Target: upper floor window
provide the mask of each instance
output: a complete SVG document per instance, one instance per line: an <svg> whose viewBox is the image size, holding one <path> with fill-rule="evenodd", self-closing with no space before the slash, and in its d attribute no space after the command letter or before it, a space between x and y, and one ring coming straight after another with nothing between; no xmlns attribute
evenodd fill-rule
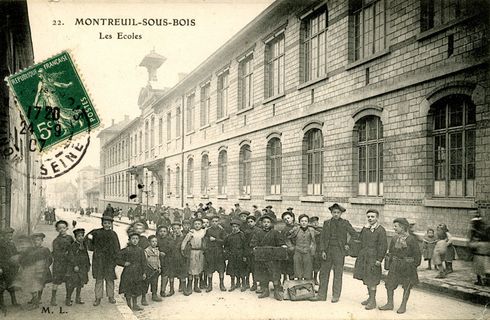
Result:
<svg viewBox="0 0 490 320"><path fill-rule="evenodd" d="M159 145L161 145L163 141L163 118L160 117L159 119L158 132L158 141Z"/></svg>
<svg viewBox="0 0 490 320"><path fill-rule="evenodd" d="M143 134L141 130L140 129L139 138L139 143L140 149L139 147L140 153L140 155L143 151L143 138L142 140Z"/></svg>
<svg viewBox="0 0 490 320"><path fill-rule="evenodd" d="M171 135L172 137L171 132L172 132L171 125L171 112L167 113L167 142L171 141Z"/></svg>
<svg viewBox="0 0 490 320"><path fill-rule="evenodd" d="M218 192L221 196L222 195L226 194L227 190L227 150L223 150L219 152L218 163Z"/></svg>
<svg viewBox="0 0 490 320"><path fill-rule="evenodd" d="M200 126L202 127L208 124L209 124L210 106L210 83L208 83L201 87L201 98L200 103L201 101L200 116Z"/></svg>
<svg viewBox="0 0 490 320"><path fill-rule="evenodd" d="M246 144L240 148L239 159L239 180L240 194L245 195L250 195L251 191L251 179L252 173L251 169L252 159L252 154L251 150L250 145Z"/></svg>
<svg viewBox="0 0 490 320"><path fill-rule="evenodd" d="M192 195L193 194L194 168L194 163L193 158L189 158L187 164L187 193L188 195Z"/></svg>
<svg viewBox="0 0 490 320"><path fill-rule="evenodd" d="M304 70L304 74L303 81L309 81L326 75L327 65L327 53L326 55L328 17L326 9L322 9L306 18L303 22L304 29L303 38Z"/></svg>
<svg viewBox="0 0 490 320"><path fill-rule="evenodd" d="M207 154L202 155L201 164L201 193L202 195L206 195L208 194L209 184L209 158Z"/></svg>
<svg viewBox="0 0 490 320"><path fill-rule="evenodd" d="M266 43L265 57L266 69L265 94L266 98L275 96L284 93L285 87L285 40L284 33L282 33Z"/></svg>
<svg viewBox="0 0 490 320"><path fill-rule="evenodd" d="M477 7L475 6L468 6L468 4L474 1L462 0L421 0L421 22L422 32L438 26L443 25L462 17L468 14L470 7Z"/></svg>
<svg viewBox="0 0 490 320"><path fill-rule="evenodd" d="M196 95L192 94L187 97L186 109L187 113L186 121L186 132L190 132L194 130L194 110L195 96Z"/></svg>
<svg viewBox="0 0 490 320"><path fill-rule="evenodd" d="M239 89L238 93L239 97L239 109L245 109L253 106L253 55L252 53L239 62Z"/></svg>
<svg viewBox="0 0 490 320"><path fill-rule="evenodd" d="M176 183L175 187L176 193L175 191L176 196L180 196L180 168L181 167L177 166L175 176L176 174L176 179L175 177Z"/></svg>
<svg viewBox="0 0 490 320"><path fill-rule="evenodd" d="M155 121L154 117L151 118L150 127L150 148L152 149L154 148L155 132L154 133L155 127Z"/></svg>
<svg viewBox="0 0 490 320"><path fill-rule="evenodd" d="M171 169L169 168L167 168L167 178L166 176L167 180L167 188L166 192L167 196L170 196L171 194Z"/></svg>
<svg viewBox="0 0 490 320"><path fill-rule="evenodd" d="M226 116L228 111L229 78L229 71L224 72L218 76L218 88L217 119L220 119Z"/></svg>
<svg viewBox="0 0 490 320"><path fill-rule="evenodd" d="M383 195L383 128L381 120L375 116L366 116L358 121L357 125L358 133L357 147L358 149L358 195L379 196Z"/></svg>
<svg viewBox="0 0 490 320"><path fill-rule="evenodd" d="M475 107L468 97L463 95L451 95L438 101L432 106L433 118L433 130L434 192L434 196L457 197L475 197L475 151L476 137L475 133L476 127Z"/></svg>
<svg viewBox="0 0 490 320"><path fill-rule="evenodd" d="M321 130L317 128L314 128L307 131L303 140L303 174L306 190L305 189L307 195L322 195L323 171L323 135Z"/></svg>
<svg viewBox="0 0 490 320"><path fill-rule="evenodd" d="M176 136L177 138L180 137L181 129L181 108L179 107L177 107L176 112Z"/></svg>
<svg viewBox="0 0 490 320"><path fill-rule="evenodd" d="M268 141L267 147L267 180L270 194L281 194L282 174L282 146L281 142L279 138L273 138Z"/></svg>
<svg viewBox="0 0 490 320"><path fill-rule="evenodd" d="M385 49L386 43L386 31L385 8L385 0L351 0L351 11L353 16L354 32L354 60L362 59Z"/></svg>

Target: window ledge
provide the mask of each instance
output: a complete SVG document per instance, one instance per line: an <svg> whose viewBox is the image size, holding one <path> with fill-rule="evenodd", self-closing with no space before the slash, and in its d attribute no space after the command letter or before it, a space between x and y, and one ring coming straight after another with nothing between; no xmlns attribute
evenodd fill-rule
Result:
<svg viewBox="0 0 490 320"><path fill-rule="evenodd" d="M184 135L188 136L195 133L195 131L193 130L188 132Z"/></svg>
<svg viewBox="0 0 490 320"><path fill-rule="evenodd" d="M187 195L186 198L190 199L194 198L194 195Z"/></svg>
<svg viewBox="0 0 490 320"><path fill-rule="evenodd" d="M424 206L429 207L453 208L473 209L477 208L477 206L474 200L462 199L457 199L437 198L430 198L428 199L424 199Z"/></svg>
<svg viewBox="0 0 490 320"><path fill-rule="evenodd" d="M199 128L199 130L203 130L211 126L212 125L208 124L206 125L205 125Z"/></svg>
<svg viewBox="0 0 490 320"><path fill-rule="evenodd" d="M216 120L216 123L219 123L229 119L229 115L226 116Z"/></svg>
<svg viewBox="0 0 490 320"><path fill-rule="evenodd" d="M249 195L241 195L237 198L240 200L250 200L251 198L251 196Z"/></svg>
<svg viewBox="0 0 490 320"><path fill-rule="evenodd" d="M464 22L464 21L472 19L476 17L478 15L473 15L471 16L463 17L442 25L437 26L422 32L417 35L416 38L417 41L421 41L426 39L432 36L442 32L456 25Z"/></svg>
<svg viewBox="0 0 490 320"><path fill-rule="evenodd" d="M266 104L271 102L275 100L285 96L285 93L283 93L273 96L267 98L263 100L262 104Z"/></svg>
<svg viewBox="0 0 490 320"><path fill-rule="evenodd" d="M282 196L280 195L266 195L265 197L264 195L264 200L269 201L282 201Z"/></svg>
<svg viewBox="0 0 490 320"><path fill-rule="evenodd" d="M179 136L175 138L175 141L179 141L181 138L181 136Z"/></svg>
<svg viewBox="0 0 490 320"><path fill-rule="evenodd" d="M349 203L354 204L363 204L380 205L384 205L384 199L381 197L367 197L361 196L359 197L355 197L349 198Z"/></svg>
<svg viewBox="0 0 490 320"><path fill-rule="evenodd" d="M172 141L173 140L168 140L167 143L168 146Z"/></svg>
<svg viewBox="0 0 490 320"><path fill-rule="evenodd" d="M302 202L311 202L324 203L325 201L325 197L322 195L308 195L306 196L300 196L299 199Z"/></svg>
<svg viewBox="0 0 490 320"><path fill-rule="evenodd" d="M200 198L203 199L209 199L209 195L201 195Z"/></svg>
<svg viewBox="0 0 490 320"><path fill-rule="evenodd" d="M369 62L373 60L377 59L386 55L390 53L390 49L388 48L385 49L375 54L374 54L360 60L354 61L346 65L345 70L348 70L356 67Z"/></svg>
<svg viewBox="0 0 490 320"><path fill-rule="evenodd" d="M253 104L252 106L250 106L246 108L238 110L236 114L238 115L254 109L254 108Z"/></svg>
<svg viewBox="0 0 490 320"><path fill-rule="evenodd" d="M180 198L180 195L176 195L175 198Z"/></svg>
<svg viewBox="0 0 490 320"><path fill-rule="evenodd" d="M225 194L221 195L219 195L218 194L217 199L228 199L228 196Z"/></svg>
<svg viewBox="0 0 490 320"><path fill-rule="evenodd" d="M312 85L325 80L328 79L328 76L326 75L319 77L308 81L300 84L297 88L300 90L304 88L308 87Z"/></svg>

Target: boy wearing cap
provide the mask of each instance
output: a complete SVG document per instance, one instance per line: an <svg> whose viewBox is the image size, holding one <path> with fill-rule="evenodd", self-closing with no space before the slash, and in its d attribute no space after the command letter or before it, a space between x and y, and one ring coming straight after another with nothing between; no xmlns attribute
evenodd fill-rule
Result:
<svg viewBox="0 0 490 320"><path fill-rule="evenodd" d="M252 248L251 249L250 244L253 234L261 229L256 226L256 217L252 215L249 216L247 215L246 224L243 228L245 239L245 249L244 255L246 259L244 263L245 267L245 289L251 288L250 291L255 291L257 288L257 283L255 273L255 261ZM250 287L250 283L249 279L250 273L252 276L252 286Z"/></svg>
<svg viewBox="0 0 490 320"><path fill-rule="evenodd" d="M281 234L288 248L288 259L283 261L282 262L282 266L283 282L288 279L292 280L294 277L294 245L291 240L291 234L294 228L297 228L297 225L295 225L295 214L289 211L285 211L281 216L282 220L285 224L282 230L281 229Z"/></svg>
<svg viewBox="0 0 490 320"><path fill-rule="evenodd" d="M161 277L160 296L165 298L166 294L165 293L167 284L169 279L169 265L171 261L170 252L173 245L173 241L169 233L167 226L161 226L161 225L157 227L156 235L157 239L157 244L159 252L160 265L161 269ZM161 300L156 299L160 302Z"/></svg>
<svg viewBox="0 0 490 320"><path fill-rule="evenodd" d="M313 276L314 284L317 285L319 284L318 278L321 265L322 258L321 257L321 253L319 249L320 248L320 244L322 228L319 224L319 217L315 216L311 216L313 217L310 217L310 227L314 228L315 234L315 238L316 250L315 254L313 258Z"/></svg>
<svg viewBox="0 0 490 320"><path fill-rule="evenodd" d="M224 242L224 247L226 255L228 262L226 269L226 273L230 276L231 282L230 292L235 290L238 286L235 285L235 281L242 277L242 292L246 290L245 283L244 274L245 276L244 267L244 262L246 261L245 254L245 237L243 233L240 229L242 222L239 220L232 220L230 224L231 224L232 232L226 238Z"/></svg>
<svg viewBox="0 0 490 320"><path fill-rule="evenodd" d="M184 239L184 235L182 233L182 225L178 222L172 222L172 238L171 247L168 255L169 269L168 273L169 275L169 284L170 290L168 296L172 296L174 293L174 279L177 278L179 279L179 287L178 291L182 292L186 286L187 270L187 265L185 257L182 255L181 250L182 243Z"/></svg>
<svg viewBox="0 0 490 320"><path fill-rule="evenodd" d="M205 257L205 267L208 280L208 284L205 292L211 292L213 288L212 281L213 273L218 271L219 275L220 290L225 292L224 282L225 260L223 253L223 245L225 240L226 234L223 228L219 224L219 216L216 215L211 218L211 226L206 230L205 241L205 249L204 253Z"/></svg>
<svg viewBox="0 0 490 320"><path fill-rule="evenodd" d="M57 289L59 284L65 283L67 293L68 291L68 286L65 279L68 265L67 256L69 248L74 241L73 237L67 233L68 228L68 224L65 220L60 220L56 222L55 227L59 234L53 241L52 244L53 252L52 250L53 262L52 270L53 280L51 302L50 302L52 306L56 306L56 295Z"/></svg>
<svg viewBox="0 0 490 320"><path fill-rule="evenodd" d="M280 261L270 260L272 261L256 261L255 265L255 269L257 280L259 281L262 292L259 296L259 298L265 298L270 295L269 288L269 282L272 281L274 288L274 296L276 300L282 300L282 296L280 291L281 266ZM251 240L250 245L254 250L259 247L280 247L287 248L284 239L279 232L273 228L272 224L275 219L269 215L265 215L260 218L262 225L262 229L254 233Z"/></svg>
<svg viewBox="0 0 490 320"><path fill-rule="evenodd" d="M151 287L152 301L161 302L162 300L158 295L158 279L160 274L162 270L161 265L161 256L166 253L160 251L158 245L159 243L156 235L150 235L148 239L150 244L144 251L147 263L146 274L147 274L146 283L146 287L143 294L145 297Z"/></svg>
<svg viewBox="0 0 490 320"><path fill-rule="evenodd" d="M348 248L347 234L351 237L357 238L358 234L349 221L341 218L342 213L346 211L343 207L336 203L328 208L331 212L332 218L324 222L321 238L320 249L322 253L322 262L320 276L320 282L319 293L317 300L325 301L327 297L327 293L330 274L332 267L334 271L332 303L338 302L340 298L342 287L342 281L343 269L345 258L345 254Z"/></svg>
<svg viewBox="0 0 490 320"><path fill-rule="evenodd" d="M182 233L184 237L188 234L191 228L191 221L189 220L184 219L182 222Z"/></svg>
<svg viewBox="0 0 490 320"><path fill-rule="evenodd" d="M256 219L259 219L262 214L260 210L258 210L258 206L257 205L253 205L253 217L254 215Z"/></svg>
<svg viewBox="0 0 490 320"><path fill-rule="evenodd" d="M72 305L71 297L74 290L76 291L75 304L85 304L81 299L81 290L84 285L88 283L88 274L90 267L90 262L88 252L84 242L85 230L80 228L73 231L75 239L68 249L67 260L68 264L67 269L67 277L66 284L67 288L65 304L68 306Z"/></svg>
<svg viewBox="0 0 490 320"><path fill-rule="evenodd" d="M275 219L277 219L277 217L275 213L272 209L273 207L271 205L267 205L269 206L266 206L266 213L270 216Z"/></svg>
<svg viewBox="0 0 490 320"><path fill-rule="evenodd" d="M193 228L185 237L182 243L181 248L182 253L184 256L184 252L188 243L190 244L190 252L188 264L189 265L188 270L189 275L187 287L187 293L190 294L192 293L192 285L194 280L194 292L199 293L201 292L198 281L200 275L204 268L204 261L203 240L206 234L206 230L202 229L203 220L197 217L194 221Z"/></svg>
<svg viewBox="0 0 490 320"><path fill-rule="evenodd" d="M134 231L129 234L129 242L126 248L122 249L117 256L117 264L124 268L121 274L121 278L119 286L119 294L124 294L126 299L127 304L133 311L139 311L143 309L137 304L137 297L142 294L145 286L147 261L146 259L144 250L137 245L140 239L140 235Z"/></svg>
<svg viewBox="0 0 490 320"><path fill-rule="evenodd" d="M120 250L120 243L117 234L112 230L113 218L108 216L103 216L101 219L102 228L96 229L89 232L85 238L86 243L89 250L93 251L92 260L92 273L93 277L96 281L95 286L95 301L93 305L96 306L100 305L103 294L104 283L105 281L106 293L110 303L114 304L116 301L114 298L114 281L116 278L115 269L117 256Z"/></svg>
<svg viewBox="0 0 490 320"><path fill-rule="evenodd" d="M316 252L315 233L314 229L308 226L309 218L306 214L301 214L298 219L300 226L292 229L288 237L293 244L294 252L293 258L294 264L294 270L295 278L302 280L308 280L312 279L313 265L313 258Z"/></svg>
<svg viewBox="0 0 490 320"><path fill-rule="evenodd" d="M0 252L2 253L0 256L0 306L4 305L3 298L5 288L9 293L11 297L11 302L14 307L19 305L17 301L14 287L12 285L17 273L18 268L14 262L10 259L18 253L15 245L13 241L12 242L13 237L14 229L10 227L0 231Z"/></svg>

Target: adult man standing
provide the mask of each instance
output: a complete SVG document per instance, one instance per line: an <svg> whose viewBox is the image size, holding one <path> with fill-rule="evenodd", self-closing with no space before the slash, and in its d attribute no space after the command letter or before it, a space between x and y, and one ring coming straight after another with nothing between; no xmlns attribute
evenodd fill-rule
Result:
<svg viewBox="0 0 490 320"><path fill-rule="evenodd" d="M106 208L103 213L103 216L111 216L109 217L114 218L114 210L111 205L109 202Z"/></svg>
<svg viewBox="0 0 490 320"><path fill-rule="evenodd" d="M117 234L112 230L113 218L109 216L104 216L101 218L102 228L92 230L92 231L87 234L86 239L88 239L88 246L89 250L93 251L92 266L92 272L93 276L96 280L95 287L95 299L94 306L98 306L100 304L103 294L104 280L106 284L106 294L112 304L116 303L114 296L114 281L116 278L115 270L116 264L116 258L120 250L120 244Z"/></svg>
<svg viewBox="0 0 490 320"><path fill-rule="evenodd" d="M322 261L320 273L320 285L317 300L326 301L330 272L333 268L334 272L332 304L338 302L341 294L343 269L345 257L345 253L349 248L347 238L347 234L354 238L358 238L358 233L352 226L349 221L341 218L342 213L347 210L340 205L336 203L329 207L332 218L324 222L320 244L320 248L322 256Z"/></svg>

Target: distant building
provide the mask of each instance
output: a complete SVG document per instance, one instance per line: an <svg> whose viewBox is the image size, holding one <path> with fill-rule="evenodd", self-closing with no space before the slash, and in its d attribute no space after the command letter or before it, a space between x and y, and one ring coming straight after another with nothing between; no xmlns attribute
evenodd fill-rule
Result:
<svg viewBox="0 0 490 320"><path fill-rule="evenodd" d="M47 206L57 208L66 208L79 209L79 200L77 194L77 187L73 183L69 182L56 181L52 181L47 184L46 188L46 192Z"/></svg>
<svg viewBox="0 0 490 320"><path fill-rule="evenodd" d="M80 207L85 208L88 206L88 200L86 196L87 191L95 186L98 186L100 178L100 173L99 169L91 166L87 166L79 170L76 178L77 188L78 203Z"/></svg>
<svg viewBox="0 0 490 320"><path fill-rule="evenodd" d="M91 208L95 209L98 208L99 204L99 199L100 195L99 186L97 185L87 190L85 193L87 203L85 208Z"/></svg>

